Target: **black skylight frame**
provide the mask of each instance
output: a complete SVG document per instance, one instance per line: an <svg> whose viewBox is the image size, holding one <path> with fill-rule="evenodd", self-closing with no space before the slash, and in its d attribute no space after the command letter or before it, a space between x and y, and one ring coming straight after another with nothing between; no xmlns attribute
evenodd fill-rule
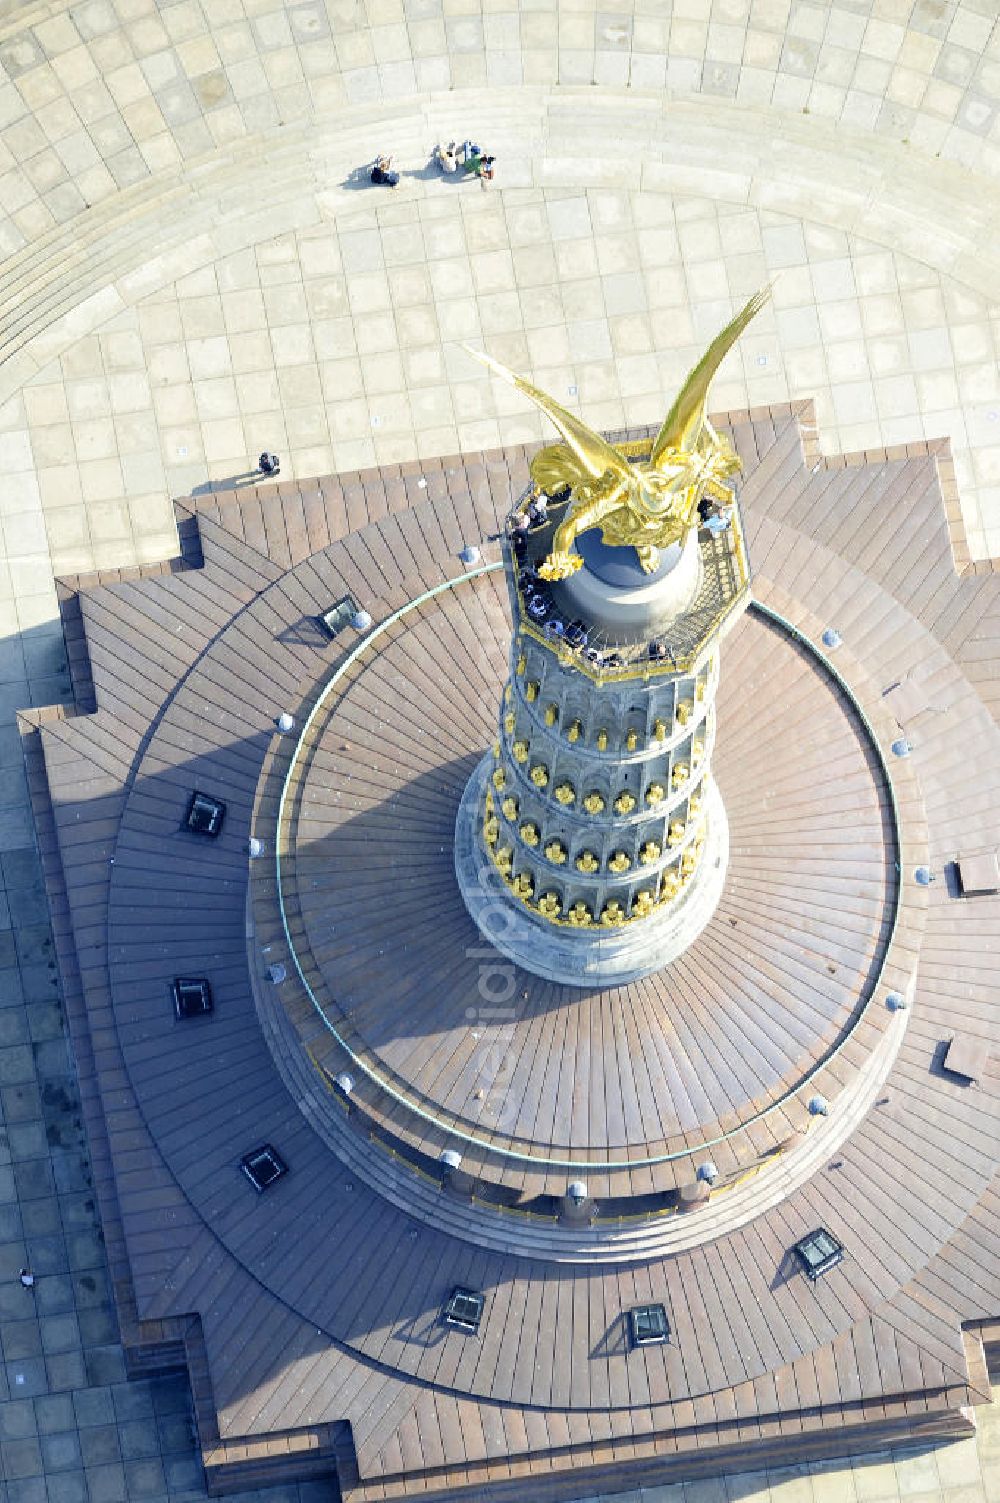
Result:
<svg viewBox="0 0 1000 1503"><path fill-rule="evenodd" d="M470 1334L478 1334L485 1303L485 1296L479 1292L456 1286L449 1297L442 1312L442 1318L445 1324Z"/></svg>
<svg viewBox="0 0 1000 1503"><path fill-rule="evenodd" d="M633 1346L638 1347L663 1343L670 1339L670 1327L664 1305L657 1303L631 1308L628 1315L630 1338Z"/></svg>
<svg viewBox="0 0 1000 1503"><path fill-rule="evenodd" d="M819 1227L795 1244L792 1250L799 1262L801 1269L812 1282L829 1272L844 1259L844 1246L824 1227Z"/></svg>
<svg viewBox="0 0 1000 1503"><path fill-rule="evenodd" d="M265 1143L245 1155L240 1161L240 1167L258 1193L263 1193L288 1172L288 1166L271 1144Z"/></svg>
<svg viewBox="0 0 1000 1503"><path fill-rule="evenodd" d="M338 601L318 618L320 624L327 636L332 640L344 628L350 625L353 617L358 614L359 608L352 596L348 595Z"/></svg>
<svg viewBox="0 0 1000 1503"><path fill-rule="evenodd" d="M210 982L203 978L178 977L173 981L171 990L176 1018L182 1020L207 1015L213 1011L213 1002Z"/></svg>
<svg viewBox="0 0 1000 1503"><path fill-rule="evenodd" d="M214 796L196 790L191 797L184 823L187 830L209 838L215 838L221 833L226 813L226 804Z"/></svg>

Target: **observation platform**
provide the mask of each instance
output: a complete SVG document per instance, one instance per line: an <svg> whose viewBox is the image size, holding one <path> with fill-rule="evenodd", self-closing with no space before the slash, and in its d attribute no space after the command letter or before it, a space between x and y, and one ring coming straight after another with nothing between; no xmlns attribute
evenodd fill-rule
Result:
<svg viewBox="0 0 1000 1503"><path fill-rule="evenodd" d="M951 885L949 864L1000 839L996 579L954 572L934 452L824 466L789 408L733 414L725 423L746 466L741 501L756 602L726 639L714 767L731 823L731 862L720 906L694 947L666 971L626 987L583 994L516 971L484 946L456 890L451 847L457 803L473 765L491 740L510 630L496 534L527 477L527 449L202 498L180 507L187 552L173 573L78 582L64 591L82 714L37 717L34 795L78 1049L93 1057L90 1129L128 1344L151 1360L187 1354L212 1485L242 1487L248 1463L274 1478L336 1470L345 1499L484 1496L571 1497L585 1485L637 1485L969 1429L969 1407L989 1398L981 1345L1000 1313L994 1175L1000 1138L992 950L1000 897ZM791 1248L821 1225L843 1246L843 1261L810 1286ZM670 1339L646 1347L629 1341L630 1310L662 1304ZM449 1296L463 1288L483 1295L475 1331L441 1321ZM179 1017L174 982L208 981L211 1012ZM945 1068L954 1039L982 1057L977 1082ZM193 794L224 804L215 833L189 825ZM268 1148L275 1180L256 1194L247 1158ZM581 1206L566 1203L571 1180L587 1181ZM483 550L475 568L457 562L468 543Z"/></svg>
<svg viewBox="0 0 1000 1503"><path fill-rule="evenodd" d="M555 531L564 516L568 497L550 505L547 521L525 532L513 566L522 632L601 686L689 671L738 615L749 597L749 574L739 510L731 507L731 526L716 533L704 528L697 533L699 586L692 602L662 631L617 632L591 619L585 632L575 617L572 581L549 582L537 572L552 547ZM635 586L648 580L637 566L611 560L613 584ZM596 530L583 534L577 543L588 554L599 553L606 569L608 552ZM628 442L618 447L631 459L649 458L649 442ZM634 550L618 550L635 557Z"/></svg>
<svg viewBox="0 0 1000 1503"><path fill-rule="evenodd" d="M805 1135L810 1095L850 1096L849 1124L885 1076L900 1040L902 1019L871 1003L878 986L907 987L907 965L889 954L902 903L897 874L900 842L886 777L851 697L780 624L759 611L737 629L728 647L720 691L717 777L732 820L733 863L722 908L709 932L670 967L629 986L586 991L543 981L485 946L456 895L452 830L467 775L495 733L495 707L505 675L509 622L502 572L488 568L409 608L385 634L375 630L348 665L324 684L325 697L289 758L278 754L253 827L272 850L277 829L265 813L283 798L280 881L287 929L275 921L275 883L267 861L253 865L255 936L283 958L290 940L300 971L279 988L259 986L259 1005L273 1024L276 1007L293 1020L303 1048L294 1088L311 1095L313 1121L325 1116L334 1143L343 1105L315 1089L314 1069L352 1075L351 1109L364 1129L433 1176L442 1151L460 1152L483 1215L450 1214L475 1241L556 1256L620 1257L696 1234L671 1219L679 1191L707 1159L738 1180ZM553 1226L568 1179L585 1178L596 1202L593 1228ZM417 1180L401 1197L402 1206L432 1222L451 1212ZM830 913L829 877L851 871L851 899L834 918ZM654 1218L625 1236L620 1221ZM455 675L464 686L461 710L450 687ZM915 895L909 922L919 925L923 906Z"/></svg>

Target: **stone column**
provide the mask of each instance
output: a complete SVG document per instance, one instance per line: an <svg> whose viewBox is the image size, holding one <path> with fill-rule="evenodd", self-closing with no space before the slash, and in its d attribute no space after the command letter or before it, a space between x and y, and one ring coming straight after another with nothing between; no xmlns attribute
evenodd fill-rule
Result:
<svg viewBox="0 0 1000 1503"><path fill-rule="evenodd" d="M509 673L503 692L496 743L470 780L458 819L456 869L467 905L483 932L506 954L542 976L576 985L618 984L658 969L682 952L709 919L721 893L729 844L725 813L711 777L718 667L717 637L710 637L700 652L672 662L665 642L705 587L694 534L654 581L610 586L599 574L600 562L550 589L548 620L532 620L536 599L513 558L507 560L515 622ZM617 620L620 651L606 646ZM586 644L599 637L604 645L599 652Z"/></svg>

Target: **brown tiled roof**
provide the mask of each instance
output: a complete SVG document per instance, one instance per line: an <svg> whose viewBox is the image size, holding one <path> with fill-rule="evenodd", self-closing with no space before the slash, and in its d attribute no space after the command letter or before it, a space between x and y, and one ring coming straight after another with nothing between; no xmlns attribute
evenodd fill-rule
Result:
<svg viewBox="0 0 1000 1503"><path fill-rule="evenodd" d="M821 1082L844 1124L830 1156L814 1127L794 1151L686 1219L669 1256L564 1260L557 1238L475 1233L503 1218L438 1195L437 1223L425 1215L412 1172L348 1131L298 1040L293 987L283 1015L263 975L268 869L254 868L254 925L248 948L246 838L274 817L275 715L302 712L345 650L316 633L315 614L349 592L378 620L452 574L463 542L486 540L527 478L527 450L264 488L187 503L201 541L179 573L63 585L64 605L83 715L39 721L46 778L32 780L118 1290L133 1352L185 1350L196 1384L206 1458L213 1471L244 1479L337 1464L347 1497L458 1496L463 1487L580 1491L580 1475L640 1481L839 1445L961 1427L960 1406L984 1397L961 1327L999 1314L994 1172L998 1137L996 1063L971 1091L940 1072L935 1061L949 1030L993 1040L997 898L955 899L946 885L946 862L998 838L997 582L966 567L954 511L941 506L941 450L823 463L801 405L729 416L747 471L741 499L761 611L724 645L718 774L734 828L730 880L716 919L677 969L619 997L581 1000L535 982L515 1070L527 1089L509 1135L553 1146L694 1143L759 1108L841 1035L868 981L883 983ZM368 987L358 1031L393 1076L466 1116L444 980L422 991L420 964L379 950L366 910L390 890L379 795L426 782L395 823L402 869L439 837L475 752L490 734L504 654L502 600L488 575L392 629L385 653L350 674L332 722L351 745L352 795L374 811L360 841L332 806L346 762L321 758L308 818L327 865L302 863L353 929L349 946L323 941L313 902L314 947L334 998ZM462 953L471 929L435 850L414 891L438 946ZM789 1245L822 1222L849 1248L841 1268L812 1287L790 1269ZM884 767L876 751L900 732L883 692L905 679L921 683L928 704L902 726L915 752ZM668 1345L627 1352L622 1312L656 1298L667 1305L674 1333ZM210 974L217 1006L211 1020L174 1024L167 989L176 974ZM453 1284L488 1292L480 1337L445 1332L436 1316ZM237 1169L241 1153L272 1140L293 1171L259 1199ZM224 834L212 844L178 832L194 787L227 800ZM807 1126L801 1098L792 1097L765 1130L745 1129L754 1153ZM829 624L843 635L832 682L807 646ZM415 1142L412 1120L375 1093L370 1110ZM663 1182L638 1170L597 1189L639 1193ZM905 1016L885 1011L886 986L910 992ZM416 748L409 733L424 715L433 749ZM938 875L929 891L912 881L919 860Z"/></svg>

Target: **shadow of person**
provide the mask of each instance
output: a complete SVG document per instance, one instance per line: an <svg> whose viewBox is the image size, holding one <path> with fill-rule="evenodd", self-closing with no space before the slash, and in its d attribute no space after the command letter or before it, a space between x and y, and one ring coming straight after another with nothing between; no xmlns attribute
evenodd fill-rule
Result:
<svg viewBox="0 0 1000 1503"><path fill-rule="evenodd" d="M439 166L433 153L425 165L419 168L411 169L400 169L400 177L404 178L425 181L441 178L447 179L458 174L446 174Z"/></svg>
<svg viewBox="0 0 1000 1503"><path fill-rule="evenodd" d="M266 475L258 466L238 474L212 480L207 480L192 488L191 494L197 496L217 493L234 489L256 481L274 480L280 477Z"/></svg>
<svg viewBox="0 0 1000 1503"><path fill-rule="evenodd" d="M374 163L367 163L352 169L348 176L340 181L338 187L351 191L377 188L383 186L372 182L371 173Z"/></svg>

